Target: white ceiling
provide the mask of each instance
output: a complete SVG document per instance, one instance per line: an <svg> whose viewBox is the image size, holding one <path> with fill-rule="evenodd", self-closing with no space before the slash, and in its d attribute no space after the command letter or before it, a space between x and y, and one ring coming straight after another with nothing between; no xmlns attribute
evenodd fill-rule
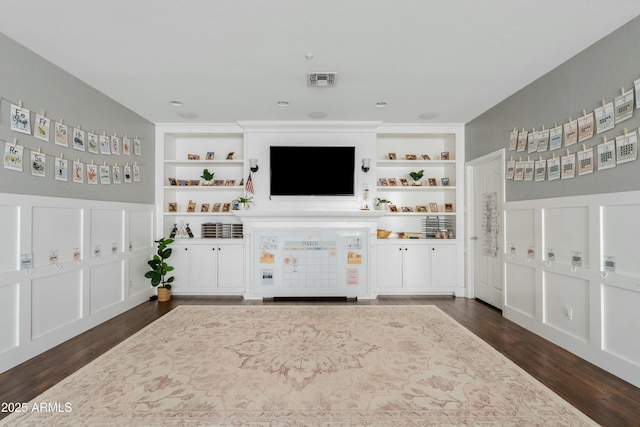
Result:
<svg viewBox="0 0 640 427"><path fill-rule="evenodd" d="M0 0L0 31L154 123L205 122L231 122L243 120L310 120L309 113L324 112L327 120L377 120L388 122L466 123L547 72L640 14L640 0L288 0ZM338 72L336 88L311 88L306 85L307 72L330 71ZM419 114L436 112L438 118L421 120ZM197 117L184 119L176 113L195 113ZM169 105L172 99L184 102L182 108ZM387 108L375 108L378 101L388 102ZM289 101L289 107L278 107L277 101Z"/></svg>

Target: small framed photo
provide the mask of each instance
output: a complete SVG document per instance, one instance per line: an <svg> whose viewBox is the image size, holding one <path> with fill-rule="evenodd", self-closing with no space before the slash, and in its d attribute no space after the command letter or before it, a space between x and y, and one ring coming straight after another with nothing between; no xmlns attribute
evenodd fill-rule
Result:
<svg viewBox="0 0 640 427"><path fill-rule="evenodd" d="M178 207L177 202L169 202L167 211L171 213L175 213L178 212Z"/></svg>
<svg viewBox="0 0 640 427"><path fill-rule="evenodd" d="M388 186L388 182L387 178L379 178L378 181L378 185L381 186Z"/></svg>
<svg viewBox="0 0 640 427"><path fill-rule="evenodd" d="M436 203L429 203L429 210L432 212L438 212L438 204Z"/></svg>
<svg viewBox="0 0 640 427"><path fill-rule="evenodd" d="M236 180L232 179L228 180L226 180L224 184L226 186L234 186L236 182Z"/></svg>
<svg viewBox="0 0 640 427"><path fill-rule="evenodd" d="M178 186L188 186L189 182L188 180L177 180Z"/></svg>
<svg viewBox="0 0 640 427"><path fill-rule="evenodd" d="M204 203L201 205L201 209L200 212L209 212L210 203Z"/></svg>
<svg viewBox="0 0 640 427"><path fill-rule="evenodd" d="M221 203L214 203L212 208L212 212L220 212L222 205Z"/></svg>
<svg viewBox="0 0 640 427"><path fill-rule="evenodd" d="M427 207L425 206L416 206L416 212L428 212Z"/></svg>
<svg viewBox="0 0 640 427"><path fill-rule="evenodd" d="M408 160L417 160L417 155L415 154L405 154L405 159Z"/></svg>
<svg viewBox="0 0 640 427"><path fill-rule="evenodd" d="M445 203L444 206L444 212L454 212L453 207L453 203Z"/></svg>
<svg viewBox="0 0 640 427"><path fill-rule="evenodd" d="M405 178L400 178L400 182L402 186L409 186L409 181Z"/></svg>
<svg viewBox="0 0 640 427"><path fill-rule="evenodd" d="M397 156L396 158L396 153L390 153L392 152L388 153L388 159L391 160L396 160Z"/></svg>
<svg viewBox="0 0 640 427"><path fill-rule="evenodd" d="M437 186L437 182L436 178L428 178L428 185L431 186Z"/></svg>
<svg viewBox="0 0 640 427"><path fill-rule="evenodd" d="M189 180L189 186L199 186L200 184L200 180Z"/></svg>
<svg viewBox="0 0 640 427"><path fill-rule="evenodd" d="M213 183L214 186L224 186L225 182L224 180L214 180Z"/></svg>
<svg viewBox="0 0 640 427"><path fill-rule="evenodd" d="M443 177L445 178L441 178L442 187L443 186L449 186L450 184L449 178L447 177Z"/></svg>
<svg viewBox="0 0 640 427"><path fill-rule="evenodd" d="M191 213L195 212L196 208L196 203L192 201L189 201L188 205L187 212Z"/></svg>
<svg viewBox="0 0 640 427"><path fill-rule="evenodd" d="M396 205L389 205L389 208L391 212L398 212L398 209Z"/></svg>
<svg viewBox="0 0 640 427"><path fill-rule="evenodd" d="M177 182L176 178L173 178L169 177L168 180L170 186L177 186Z"/></svg>
<svg viewBox="0 0 640 427"><path fill-rule="evenodd" d="M224 203L222 207L222 212L229 212L231 208L231 203Z"/></svg>
<svg viewBox="0 0 640 427"><path fill-rule="evenodd" d="M226 158L226 160L233 160L234 156L235 153L233 152L229 152Z"/></svg>
<svg viewBox="0 0 640 427"><path fill-rule="evenodd" d="M447 151L445 152L441 152L441 160L449 160L450 158L449 152Z"/></svg>
<svg viewBox="0 0 640 427"><path fill-rule="evenodd" d="M200 160L200 155L196 154L188 154L187 157L188 160Z"/></svg>
<svg viewBox="0 0 640 427"><path fill-rule="evenodd" d="M391 186L397 186L397 182L396 178L388 178L388 185Z"/></svg>
<svg viewBox="0 0 640 427"><path fill-rule="evenodd" d="M206 160L214 160L215 152L207 152L206 155Z"/></svg>
<svg viewBox="0 0 640 427"><path fill-rule="evenodd" d="M232 204L232 210L239 210L240 208L240 203L236 203L238 202Z"/></svg>
<svg viewBox="0 0 640 427"><path fill-rule="evenodd" d="M402 212L409 213L409 212L413 212L413 208L412 207L404 206L402 207L401 208Z"/></svg>
<svg viewBox="0 0 640 427"><path fill-rule="evenodd" d="M423 160L431 160L429 155L427 154L422 154L421 156Z"/></svg>

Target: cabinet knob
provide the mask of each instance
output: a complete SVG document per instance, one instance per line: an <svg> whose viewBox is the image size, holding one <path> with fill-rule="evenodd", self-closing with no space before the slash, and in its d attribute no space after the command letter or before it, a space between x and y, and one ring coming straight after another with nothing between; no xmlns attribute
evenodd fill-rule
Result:
<svg viewBox="0 0 640 427"><path fill-rule="evenodd" d="M185 247L184 250L187 251L188 251L188 248Z"/></svg>

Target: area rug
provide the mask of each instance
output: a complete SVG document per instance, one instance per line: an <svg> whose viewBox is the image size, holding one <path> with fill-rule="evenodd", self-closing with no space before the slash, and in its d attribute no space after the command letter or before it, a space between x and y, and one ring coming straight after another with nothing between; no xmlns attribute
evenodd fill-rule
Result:
<svg viewBox="0 0 640 427"><path fill-rule="evenodd" d="M180 306L25 405L25 412L12 414L0 422L4 426L58 425L85 426L199 426L493 426L575 426L596 425L591 420L434 306L313 306Z"/></svg>

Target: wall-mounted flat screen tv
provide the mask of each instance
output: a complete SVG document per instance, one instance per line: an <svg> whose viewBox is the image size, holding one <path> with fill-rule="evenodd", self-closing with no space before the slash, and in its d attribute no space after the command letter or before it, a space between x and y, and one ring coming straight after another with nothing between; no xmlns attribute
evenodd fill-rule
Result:
<svg viewBox="0 0 640 427"><path fill-rule="evenodd" d="M355 147L349 146L270 146L270 194L274 196L354 196L355 168Z"/></svg>

